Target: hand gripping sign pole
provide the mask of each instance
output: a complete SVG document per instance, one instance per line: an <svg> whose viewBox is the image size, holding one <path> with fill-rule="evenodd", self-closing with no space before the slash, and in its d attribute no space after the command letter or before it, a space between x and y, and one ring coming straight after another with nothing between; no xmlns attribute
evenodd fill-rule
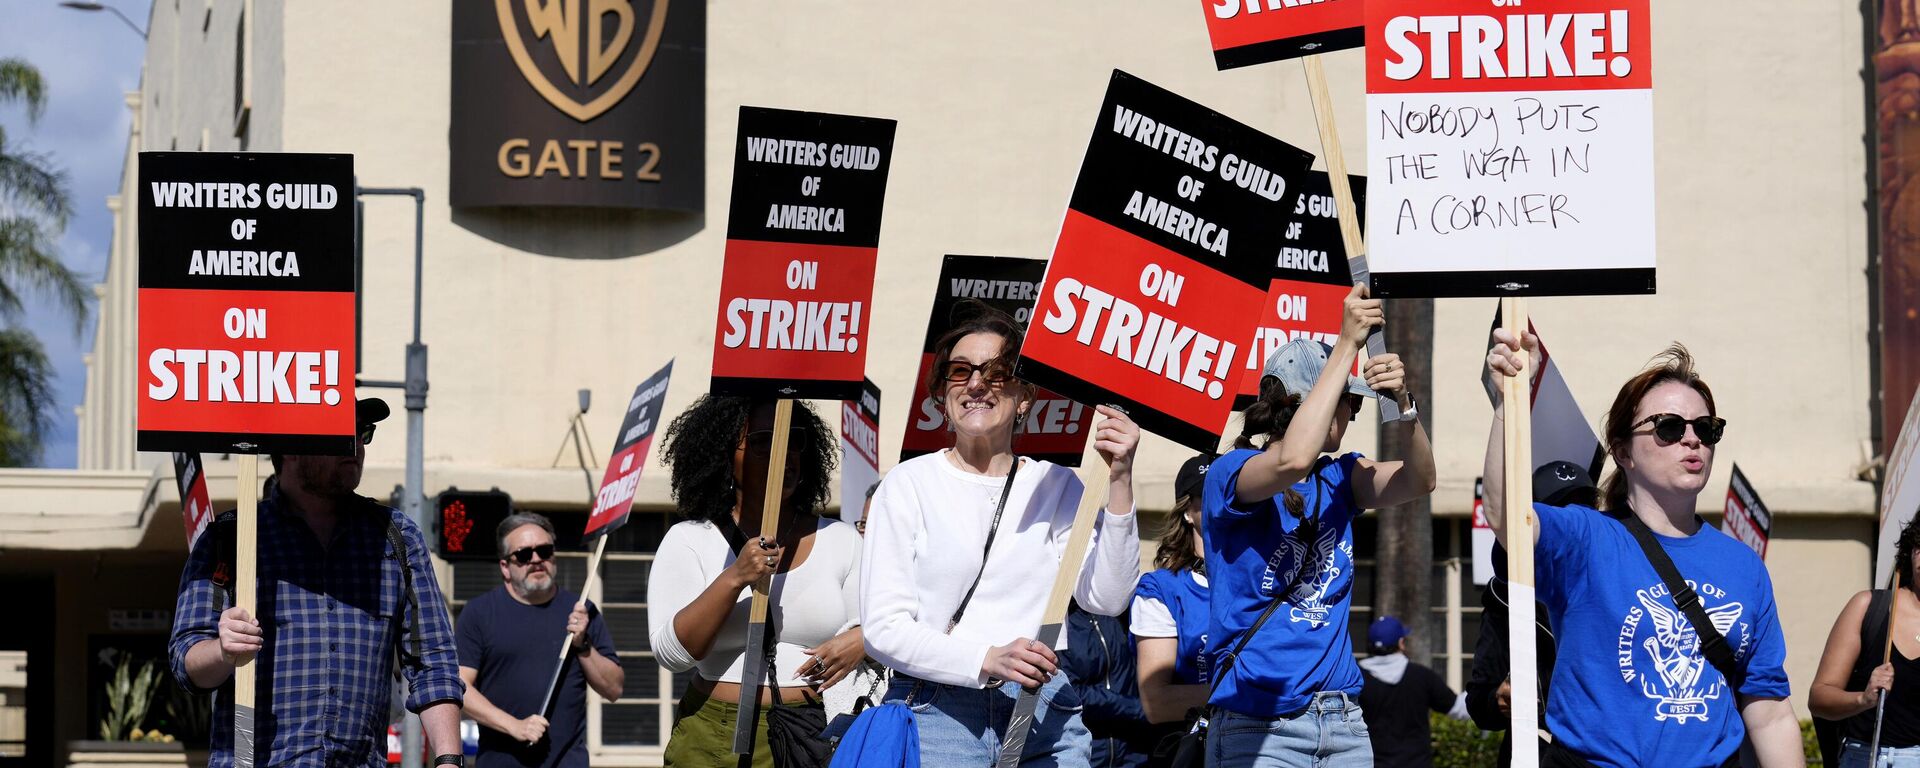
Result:
<svg viewBox="0 0 1920 768"><path fill-rule="evenodd" d="M1898 616L1900 600L1898 593L1902 579L1900 574L1894 573L1890 585L1890 596L1889 615L1882 657L1882 666L1890 662ZM1888 691L1883 689L1877 692L1875 708L1875 720L1869 748L1869 768L1880 768L1879 745L1882 732L1886 699Z"/></svg>
<svg viewBox="0 0 1920 768"><path fill-rule="evenodd" d="M1089 545L1094 524L1105 501L1105 492L1110 480L1109 469L1103 460L1096 457L1089 460L1083 459L1079 475L1083 489L1069 537L1035 641L1051 648L1057 647L1069 607ZM1019 765L1038 701L1038 688L1024 688L1016 703L995 768L1014 768Z"/></svg>
<svg viewBox="0 0 1920 768"><path fill-rule="evenodd" d="M766 590L755 584L750 605L748 630L740 685L741 697L733 744L733 753L744 756L752 753L755 737L755 722L759 715L758 707L760 683L763 676L758 672L767 666L765 636L772 578L769 575ZM769 541L778 541L783 488L794 402L789 399L777 400L774 418L772 443L768 461L767 479L762 507L760 536ZM748 547L743 546L739 556L760 556L756 551L750 555Z"/></svg>
<svg viewBox="0 0 1920 768"><path fill-rule="evenodd" d="M1506 542L1509 580L1509 633L1511 692L1511 732L1514 744L1524 746L1538 744L1538 685L1534 626L1535 615L1533 551L1539 524L1532 507L1531 360L1522 342L1520 374L1502 379ZM1503 323L1516 339L1524 340L1528 323L1525 298L1501 298ZM1512 763L1518 768L1535 768L1538 764L1538 749L1515 748Z"/></svg>

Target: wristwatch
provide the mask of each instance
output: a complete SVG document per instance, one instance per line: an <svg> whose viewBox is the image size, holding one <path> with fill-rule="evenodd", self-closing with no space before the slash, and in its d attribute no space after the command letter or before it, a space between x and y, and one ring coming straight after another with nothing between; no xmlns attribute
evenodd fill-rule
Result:
<svg viewBox="0 0 1920 768"><path fill-rule="evenodd" d="M1401 407L1400 417L1397 421L1408 422L1416 420L1418 416L1417 404L1412 393L1409 391L1404 392L1405 402Z"/></svg>
<svg viewBox="0 0 1920 768"><path fill-rule="evenodd" d="M434 766L464 766L464 757L460 754L443 754L436 756L432 764Z"/></svg>

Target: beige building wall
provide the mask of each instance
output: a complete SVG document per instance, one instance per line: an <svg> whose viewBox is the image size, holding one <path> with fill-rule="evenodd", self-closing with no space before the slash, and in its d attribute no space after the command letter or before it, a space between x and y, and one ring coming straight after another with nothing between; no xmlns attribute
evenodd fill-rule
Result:
<svg viewBox="0 0 1920 768"><path fill-rule="evenodd" d="M881 456L896 455L939 258L953 252L1043 258L1050 252L1110 68L1122 68L1316 153L1319 147L1303 77L1297 62L1215 72L1199 11L1190 4L796 2L709 6L705 216L583 211L453 211L447 207L450 15L445 3L264 3L255 22L252 137L231 136L232 71L241 0L216 0L206 22L201 0L157 0L138 137L142 149L239 148L354 153L360 184L426 188L425 338L432 356L426 447L429 492L454 482L498 485L533 506L586 503L578 468L551 468L581 387L593 390L597 405L586 418L598 449L612 444L616 407L639 380L673 357L678 375L666 403L676 413L706 389L738 107L744 104L883 116L899 120L872 317L869 374L882 387ZM1621 382L1670 341L1684 341L1696 355L1730 426L1702 512L1718 510L1732 462L1738 462L1779 516L1771 561L1788 636L1798 712L1829 623L1848 593L1865 586L1873 487L1857 478L1870 456L1862 66L1862 23L1857 4L1772 2L1731 15L1715 4L1655 3L1658 296L1536 299L1533 316L1592 422ZM1434 381L1415 383L1432 423L1441 475L1436 514L1465 515L1481 463L1489 412L1477 378L1492 299L1438 302ZM410 311L413 216L405 199L367 202L363 376L399 380ZM1350 169L1365 167L1361 53L1331 53L1327 66ZM1145 505L1170 506L1172 473L1188 451L1149 436L1137 478ZM132 339L102 334L92 376L131 386ZM374 478L397 478L404 443L398 418L368 450ZM655 457L638 501L667 505L665 474ZM131 445L131 421L118 416L91 439ZM1371 418L1363 418L1346 447L1372 451ZM89 383L88 415L109 395ZM124 243L115 247L116 268L134 257ZM663 171L692 172L667 155ZM102 315L133 308L124 296Z"/></svg>

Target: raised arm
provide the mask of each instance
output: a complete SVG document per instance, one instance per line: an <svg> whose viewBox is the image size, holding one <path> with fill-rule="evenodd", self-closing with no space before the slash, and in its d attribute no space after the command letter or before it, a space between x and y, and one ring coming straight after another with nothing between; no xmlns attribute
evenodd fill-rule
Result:
<svg viewBox="0 0 1920 768"><path fill-rule="evenodd" d="M1346 298L1342 330L1318 379L1297 407L1282 438L1270 442L1260 454L1248 460L1239 471L1235 486L1235 499L1241 503L1256 503L1273 497L1309 475L1324 446L1339 399L1346 390L1349 373L1370 331L1385 323L1380 300L1367 298L1367 287L1355 284Z"/></svg>
<svg viewBox="0 0 1920 768"><path fill-rule="evenodd" d="M1496 401L1483 472L1484 514L1498 541L1504 546L1507 542L1505 493L1506 449L1504 437L1504 404ZM1520 346L1511 332L1503 327L1493 332L1494 345L1487 357L1487 365L1496 384L1496 395L1504 390L1499 384L1506 379L1522 375L1523 371L1519 356ZM1530 361L1537 352L1539 343L1535 334L1527 333L1525 343ZM1537 545L1539 533L1537 527L1534 531L1534 540Z"/></svg>

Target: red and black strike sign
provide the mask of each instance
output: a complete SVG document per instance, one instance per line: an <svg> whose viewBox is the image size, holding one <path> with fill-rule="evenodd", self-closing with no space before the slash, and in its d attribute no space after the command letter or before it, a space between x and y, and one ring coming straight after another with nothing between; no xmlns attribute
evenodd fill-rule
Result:
<svg viewBox="0 0 1920 768"><path fill-rule="evenodd" d="M1221 70L1358 47L1364 43L1362 0L1201 0L1217 67Z"/></svg>
<svg viewBox="0 0 1920 768"><path fill-rule="evenodd" d="M1265 360L1287 342L1301 338L1315 339L1331 345L1338 337L1344 311L1344 299L1353 285L1328 173L1315 171L1306 175L1290 216L1283 222L1285 243L1275 258L1273 275L1253 338L1246 355L1245 372L1235 404L1236 410L1250 406L1257 397ZM1356 207L1364 209L1365 177L1348 176Z"/></svg>
<svg viewBox="0 0 1920 768"><path fill-rule="evenodd" d="M172 456L174 465L188 550L192 549L212 518L210 496L205 483L203 466L199 453L187 452L173 452Z"/></svg>
<svg viewBox="0 0 1920 768"><path fill-rule="evenodd" d="M1017 372L1022 378L1082 403L1120 405L1143 427L1200 451L1214 451L1238 390L1245 348L1272 277L1274 255L1286 246L1285 227L1312 155L1116 69L1114 73L1034 310Z"/></svg>
<svg viewBox="0 0 1920 768"><path fill-rule="evenodd" d="M671 377L673 364L670 360L667 365L641 383L636 389L627 406L619 428L619 436L608 464L583 536L585 540L603 533L610 533L626 522L649 453Z"/></svg>
<svg viewBox="0 0 1920 768"><path fill-rule="evenodd" d="M235 153L142 152L139 158L139 264L137 449L144 451L272 453L347 455L355 450L354 342L353 169L350 155Z"/></svg>
<svg viewBox="0 0 1920 768"><path fill-rule="evenodd" d="M896 123L885 119L749 107L741 107L732 194L716 331L711 390L717 394L841 400L858 398L864 376L872 287L884 196Z"/></svg>
<svg viewBox="0 0 1920 768"><path fill-rule="evenodd" d="M841 424L841 521L854 522L860 519L860 514L850 514L850 510L861 508L867 492L879 479L878 429L881 397L881 389L870 380L864 380L861 396L858 400L842 401Z"/></svg>
<svg viewBox="0 0 1920 768"><path fill-rule="evenodd" d="M952 447L953 439L942 408L929 393L928 382L936 343L960 318L954 316L955 306L969 299L1008 313L1024 329L1028 324L1048 262L1042 260L1003 257L948 255L943 261L913 392L915 406L910 413L902 443L901 460ZM1094 415L1091 409L1044 388L1038 388L1026 419L1015 437L1014 452L1065 466L1079 466Z"/></svg>
<svg viewBox="0 0 1920 768"><path fill-rule="evenodd" d="M1751 547L1764 560L1770 538L1771 514L1735 463L1728 491L1722 525L1723 532Z"/></svg>

